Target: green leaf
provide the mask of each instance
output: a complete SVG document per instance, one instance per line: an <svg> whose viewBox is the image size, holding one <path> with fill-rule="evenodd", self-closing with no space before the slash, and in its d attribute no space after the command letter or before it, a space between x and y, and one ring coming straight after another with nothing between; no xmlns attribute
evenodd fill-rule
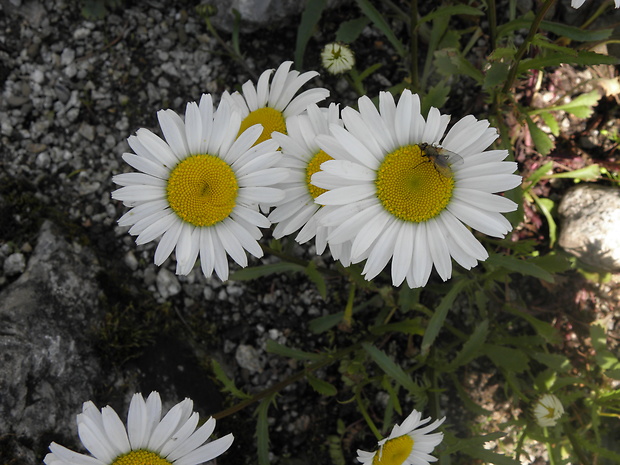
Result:
<svg viewBox="0 0 620 465"><path fill-rule="evenodd" d="M419 24L426 22L428 22L440 17L450 17L454 15L466 15L481 16L485 14L478 8L460 4L462 5L446 6L441 6L434 11L420 18Z"/></svg>
<svg viewBox="0 0 620 465"><path fill-rule="evenodd" d="M346 461L344 457L342 446L342 441L340 436L334 435L329 435L327 438L328 446L328 450L330 458L332 465L346 465Z"/></svg>
<svg viewBox="0 0 620 465"><path fill-rule="evenodd" d="M489 55L488 60L493 61L499 60L504 58L513 59L516 52L516 48L514 47L498 47Z"/></svg>
<svg viewBox="0 0 620 465"><path fill-rule="evenodd" d="M542 363L552 369L558 373L564 373L569 371L572 367L570 362L568 358L563 355L559 354L552 354L541 352L535 352L532 357L533 359Z"/></svg>
<svg viewBox="0 0 620 465"><path fill-rule="evenodd" d="M457 368L468 363L480 355L482 355L482 347L488 337L489 331L489 321L485 319L477 326L471 336L464 344L461 350L445 369L447 371L453 371Z"/></svg>
<svg viewBox="0 0 620 465"><path fill-rule="evenodd" d="M529 260L523 260L510 256L498 254L491 254L485 263L491 265L504 268L510 271L517 272L523 275L535 277L551 283L554 283L554 276L548 272Z"/></svg>
<svg viewBox="0 0 620 465"><path fill-rule="evenodd" d="M537 184L540 180L546 176L548 172L552 170L553 166L553 160L544 164L528 177L526 181L529 182L528 186L526 187L526 191L529 190Z"/></svg>
<svg viewBox="0 0 620 465"><path fill-rule="evenodd" d="M379 335L387 333L398 332L406 334L417 335L422 336L424 333L424 329L422 325L420 316L412 319L407 319L399 322L376 326L370 328L370 332L373 334Z"/></svg>
<svg viewBox="0 0 620 465"><path fill-rule="evenodd" d="M558 344L561 342L561 338L557 329L548 323L543 322L530 314L508 305L503 308L509 312L526 320L536 331L540 335L550 344Z"/></svg>
<svg viewBox="0 0 620 465"><path fill-rule="evenodd" d="M503 368L512 373L522 373L528 368L529 360L528 356L523 351L508 347L492 344L484 344L483 349L484 354L497 366Z"/></svg>
<svg viewBox="0 0 620 465"><path fill-rule="evenodd" d="M573 40L582 42L595 41L602 41L608 39L613 32L613 29L590 30L564 24L547 21L542 21L541 25L541 29L552 32L557 35L565 37Z"/></svg>
<svg viewBox="0 0 620 465"><path fill-rule="evenodd" d="M600 167L597 163L586 167L568 172L560 173L555 173L546 177L551 178L566 178L577 179L585 181L590 181L598 179L600 176Z"/></svg>
<svg viewBox="0 0 620 465"><path fill-rule="evenodd" d="M508 75L509 69L508 63L496 61L497 62L492 62L484 77L483 88L489 89L504 83Z"/></svg>
<svg viewBox="0 0 620 465"><path fill-rule="evenodd" d="M577 50L570 48L558 45L549 41L547 37L536 34L532 41L532 45L568 55L574 57L578 55Z"/></svg>
<svg viewBox="0 0 620 465"><path fill-rule="evenodd" d="M473 458L481 460L486 463L489 463L497 465L521 465L521 462L505 455L496 453L486 449L481 447L477 448L472 448L464 449L463 452Z"/></svg>
<svg viewBox="0 0 620 465"><path fill-rule="evenodd" d="M382 63L377 63L370 66L365 69L360 73L359 74L358 78L360 82L367 78L369 76L377 70L382 67Z"/></svg>
<svg viewBox="0 0 620 465"><path fill-rule="evenodd" d="M435 59L435 64L438 70L442 75L447 76L458 74L469 76L475 80L478 84L482 84L484 80L484 76L482 72L472 64L456 49L449 49L443 48L443 49L436 51L434 55Z"/></svg>
<svg viewBox="0 0 620 465"><path fill-rule="evenodd" d="M271 274L289 272L293 271L298 272L304 272L305 268L302 266L297 264L286 262L280 262L276 263L244 268L231 274L229 278L230 280L245 281L260 278Z"/></svg>
<svg viewBox="0 0 620 465"><path fill-rule="evenodd" d="M215 359L211 359L211 367L215 376L217 380L223 384L223 392L229 392L236 397L240 399L248 399L252 396L244 392L238 389L234 383L234 381L227 376L219 363Z"/></svg>
<svg viewBox="0 0 620 465"><path fill-rule="evenodd" d="M269 434L268 415L268 411L270 404L275 398L276 394L274 393L260 402L256 410L257 419L256 432L258 463L260 465L270 465L269 454Z"/></svg>
<svg viewBox="0 0 620 465"><path fill-rule="evenodd" d="M596 363L604 370L611 370L611 371L620 369L620 361L607 347L607 338L603 322L599 321L595 321L590 326L590 335L595 352L596 350L595 359Z"/></svg>
<svg viewBox="0 0 620 465"><path fill-rule="evenodd" d="M568 270L572 268L571 262L564 253L558 253L552 252L542 256L534 257L530 258L531 261L542 268L551 273L560 273Z"/></svg>
<svg viewBox="0 0 620 465"><path fill-rule="evenodd" d="M386 390L388 394L394 410L400 415L402 415L402 408L400 404L398 393L399 387L397 384L396 388L390 383L389 377L385 376L382 380L381 386ZM392 424L388 419L384 417L384 424Z"/></svg>
<svg viewBox="0 0 620 465"><path fill-rule="evenodd" d="M556 241L557 237L556 230L557 232L557 227L554 219L551 212L554 207L554 203L551 199L545 198L541 198L537 196L533 196L535 202L537 206L540 211L545 217L547 221L549 230L550 247L553 247Z"/></svg>
<svg viewBox="0 0 620 465"><path fill-rule="evenodd" d="M327 4L327 0L307 0L306 5L301 17L300 23L298 27L297 34L296 47L294 57L295 65L297 69L303 69L303 60L307 43L312 36L316 27Z"/></svg>
<svg viewBox="0 0 620 465"><path fill-rule="evenodd" d="M448 311L452 306L456 298L464 288L470 284L469 280L462 279L458 281L454 281L449 291L436 308L425 331L421 345L421 352L424 354L428 353L431 346L434 342L444 324Z"/></svg>
<svg viewBox="0 0 620 465"><path fill-rule="evenodd" d="M356 2L362 11L387 38L394 47L397 53L402 57L408 54L405 47L396 36L387 22L376 8L372 4L369 0L356 0ZM308 0L310 4L311 0Z"/></svg>
<svg viewBox="0 0 620 465"><path fill-rule="evenodd" d="M469 438L452 438L451 445L445 448L443 452L445 454L454 454L455 452L481 448L486 442L498 440L506 436L506 433L501 432L488 433L490 434L479 435ZM445 436L450 437L449 431L445 432Z"/></svg>
<svg viewBox="0 0 620 465"><path fill-rule="evenodd" d="M618 58L589 51L579 51L578 56L572 56L562 53L552 53L545 56L522 60L518 67L518 74L522 74L529 70L534 69L541 70L546 67L556 67L562 64L566 64L588 66L605 64L614 65L620 63Z"/></svg>
<svg viewBox="0 0 620 465"><path fill-rule="evenodd" d="M272 353L279 355L284 357L291 358L298 360L310 360L315 361L323 359L323 356L319 354L306 352L300 350L287 347L269 338L266 343L266 351Z"/></svg>
<svg viewBox="0 0 620 465"><path fill-rule="evenodd" d="M306 378L311 386L315 391L321 395L328 396L333 396L337 394L337 390L335 386L330 383L320 379L316 377L309 373L307 373Z"/></svg>
<svg viewBox="0 0 620 465"><path fill-rule="evenodd" d="M439 83L435 85L430 88L425 96L421 100L421 111L422 115L426 117L431 107L440 108L444 106L448 99L449 94L451 90L450 86L446 85L444 81L440 81Z"/></svg>
<svg viewBox="0 0 620 465"><path fill-rule="evenodd" d="M366 342L361 345L364 349L377 365L390 377L414 395L419 393L421 389L402 368L393 361L382 351L369 343Z"/></svg>
<svg viewBox="0 0 620 465"><path fill-rule="evenodd" d="M315 262L310 261L308 265L305 270L308 277L317 287L319 293L323 299L326 299L327 295L326 283L324 277L321 272L317 270Z"/></svg>
<svg viewBox="0 0 620 465"><path fill-rule="evenodd" d="M616 369L606 370L604 373L604 374L609 377L616 380L620 380L620 368ZM620 395L620 391L616 394Z"/></svg>
<svg viewBox="0 0 620 465"><path fill-rule="evenodd" d="M310 321L309 326L310 331L316 334L319 334L330 329L339 324L342 320L344 313L343 311L319 317ZM379 304L382 300L381 296L376 294L370 299L358 305L353 307L352 313L354 314L372 305Z"/></svg>
<svg viewBox="0 0 620 465"><path fill-rule="evenodd" d="M349 44L355 41L359 36L363 30L369 23L369 19L366 17L363 17L347 21L342 23L339 27L336 34L335 41L341 42Z"/></svg>
<svg viewBox="0 0 620 465"><path fill-rule="evenodd" d="M493 412L485 409L472 400L461 384L460 380L453 374L451 374L451 380L457 391L457 393L464 405L469 411L477 415L489 416Z"/></svg>
<svg viewBox="0 0 620 465"><path fill-rule="evenodd" d="M555 143L551 140L549 136L536 125L530 117L526 115L526 119L528 128L537 150L542 155L548 155L554 147Z"/></svg>
<svg viewBox="0 0 620 465"><path fill-rule="evenodd" d="M557 121L553 115L549 112L545 111L540 113L540 117L541 116L545 123L549 128L552 134L557 137L559 134L559 125Z"/></svg>

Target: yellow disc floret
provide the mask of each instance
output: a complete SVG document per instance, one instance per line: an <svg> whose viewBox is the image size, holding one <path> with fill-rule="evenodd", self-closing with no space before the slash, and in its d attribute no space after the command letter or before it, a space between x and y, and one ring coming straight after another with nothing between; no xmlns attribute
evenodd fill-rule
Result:
<svg viewBox="0 0 620 465"><path fill-rule="evenodd" d="M430 158L429 159L418 145L409 145L400 148L386 155L378 170L376 181L377 196L386 210L401 220L413 222L424 222L436 216L444 210L450 201L454 187L454 179L441 173Z"/></svg>
<svg viewBox="0 0 620 465"><path fill-rule="evenodd" d="M167 199L172 209L181 219L198 227L211 226L220 222L230 215L235 206L239 187L234 171L228 164L218 157L206 154L201 154L188 157L179 163L170 174L167 185Z"/></svg>
<svg viewBox="0 0 620 465"><path fill-rule="evenodd" d="M306 170L306 184L308 188L309 192L312 197L316 199L320 195L328 190L314 186L311 182L311 178L314 173L321 171L320 167L322 163L333 159L330 155L326 154L323 150L319 150L312 158L307 165Z"/></svg>
<svg viewBox="0 0 620 465"><path fill-rule="evenodd" d="M286 134L286 123L282 112L270 107L264 107L253 111L243 120L240 127L239 134L243 133L248 128L256 124L261 124L263 127L263 131L258 139L255 143L255 145L271 138L271 135L274 131Z"/></svg>
<svg viewBox="0 0 620 465"><path fill-rule="evenodd" d="M409 435L403 435L387 441L380 450L375 453L372 464L375 465L399 465L403 464L410 454L413 449L414 441Z"/></svg>
<svg viewBox="0 0 620 465"><path fill-rule="evenodd" d="M133 450L128 453L118 457L113 461L111 465L171 465L171 462L161 457L157 454L153 452L142 449Z"/></svg>

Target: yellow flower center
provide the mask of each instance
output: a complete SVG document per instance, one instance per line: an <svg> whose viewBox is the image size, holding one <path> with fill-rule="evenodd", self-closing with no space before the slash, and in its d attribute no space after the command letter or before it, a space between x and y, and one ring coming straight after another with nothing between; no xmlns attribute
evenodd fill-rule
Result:
<svg viewBox="0 0 620 465"><path fill-rule="evenodd" d="M455 181L451 177L444 174L436 167L432 159L426 156L424 151L417 145L408 145L397 149L387 155L378 170L376 182L377 196L386 210L393 215L402 220L417 223L426 221L436 216L445 209L451 199Z"/></svg>
<svg viewBox="0 0 620 465"><path fill-rule="evenodd" d="M554 419L555 417L555 408L551 407L544 406L544 407L547 411L547 414L543 415L543 418Z"/></svg>
<svg viewBox="0 0 620 465"><path fill-rule="evenodd" d="M234 209L239 187L235 174L230 166L218 157L207 154L201 154L188 157L179 163L170 174L167 185L167 199L172 209L181 219L197 227L211 226L225 219Z"/></svg>
<svg viewBox="0 0 620 465"><path fill-rule="evenodd" d="M315 154L307 165L306 170L306 182L310 195L315 199L320 195L328 191L325 189L314 186L311 182L311 176L317 172L321 171L320 167L322 163L333 159L330 155L326 154L323 150L321 150Z"/></svg>
<svg viewBox="0 0 620 465"><path fill-rule="evenodd" d="M403 435L386 442L380 450L375 453L372 464L375 465L400 465L404 463L413 449L414 441L409 435Z"/></svg>
<svg viewBox="0 0 620 465"><path fill-rule="evenodd" d="M128 453L118 457L113 461L111 465L171 465L171 462L161 457L157 454L153 452L142 449L133 450Z"/></svg>
<svg viewBox="0 0 620 465"><path fill-rule="evenodd" d="M286 125L283 113L271 107L264 107L251 112L242 122L240 127L239 134L243 133L248 128L256 124L261 124L263 127L263 131L255 144L255 145L271 138L271 133L275 131L286 134Z"/></svg>

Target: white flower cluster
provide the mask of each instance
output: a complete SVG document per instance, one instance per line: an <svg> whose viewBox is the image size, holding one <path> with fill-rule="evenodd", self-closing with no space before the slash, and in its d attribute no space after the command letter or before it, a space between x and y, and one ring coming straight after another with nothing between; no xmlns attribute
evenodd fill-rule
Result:
<svg viewBox="0 0 620 465"><path fill-rule="evenodd" d="M516 209L516 204L498 193L514 188L521 183L514 162L505 161L507 150L486 150L499 135L487 122L468 115L448 129L450 117L433 108L423 118L419 97L406 89L397 101L387 92L380 93L378 110L366 95L358 100L358 110L347 107L340 112L336 103L322 109L316 105L330 94L326 89L314 88L295 94L318 73L291 71L292 62L285 62L276 70L264 71L255 86L250 80L242 86L242 93L224 94L215 109L211 95L203 95L199 103L188 102L184 119L171 109L157 112L164 139L144 128L127 140L134 153L125 153L122 158L138 171L116 175L113 180L121 187L111 194L131 209L119 220L142 245L161 237L155 253L155 263L161 265L175 250L178 274L189 274L198 259L204 275L227 280L229 273L228 256L243 268L248 265L247 253L261 258L261 229L276 224L272 234L277 238L292 234L300 244L315 238L317 254L329 247L332 257L346 265L365 261L363 273L367 280L377 276L390 262L393 285L425 286L434 267L444 281L452 276L452 259L468 270L489 255L469 227L494 237L503 237L512 227L502 214Z"/></svg>

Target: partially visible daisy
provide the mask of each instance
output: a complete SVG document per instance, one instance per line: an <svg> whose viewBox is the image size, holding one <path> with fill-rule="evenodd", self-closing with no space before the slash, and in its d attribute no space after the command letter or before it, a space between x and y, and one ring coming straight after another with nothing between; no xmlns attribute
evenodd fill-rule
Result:
<svg viewBox="0 0 620 465"><path fill-rule="evenodd" d="M420 412L413 410L401 425L396 424L388 437L378 442L379 449L374 452L368 452L361 450L357 450L359 462L366 465L427 465L438 460L430 454L434 448L442 442L443 436L442 432L430 433L445 421L445 417L426 426L422 427L431 420L430 416L422 421Z"/></svg>
<svg viewBox="0 0 620 465"><path fill-rule="evenodd" d="M330 43L326 45L321 53L322 66L331 74L340 74L350 70L355 66L355 58L353 52L348 45L340 43Z"/></svg>
<svg viewBox="0 0 620 465"><path fill-rule="evenodd" d="M287 178L289 170L275 166L281 155L276 142L271 140L254 145L263 130L259 124L249 128L239 138L240 117L225 101L214 111L211 95L204 94L199 104L188 102L184 121L173 110L161 110L157 114L166 142L147 129L141 129L127 140L135 153L125 153L122 158L141 173L126 173L114 176L113 181L122 187L112 192L112 197L133 208L119 219L119 226L131 226L129 233L137 236L136 244L144 244L162 236L156 250L154 260L160 266L176 247L177 274L185 275L190 273L199 255L203 273L208 278L214 271L223 281L228 278L229 270L227 254L242 267L248 266L246 251L259 258L264 253L257 241L263 236L259 228L270 227L270 221L257 211L257 204L271 206L283 198L284 192L271 186Z"/></svg>
<svg viewBox="0 0 620 465"><path fill-rule="evenodd" d="M545 427L555 426L558 420L564 414L564 409L560 400L554 394L544 394L538 401L534 409L534 415L537 422L540 426Z"/></svg>
<svg viewBox="0 0 620 465"><path fill-rule="evenodd" d="M280 65L273 75L273 79L269 82L273 69L263 72L259 78L256 87L251 80L242 85L242 94L236 92L232 94L224 93L221 99L232 101L233 105L241 113L242 121L239 133L256 124L262 124L263 131L257 141L258 143L269 139L274 131L286 134L286 122L289 117L301 114L309 105L317 103L328 97L329 91L323 88L314 88L305 91L295 97L295 95L304 84L319 74L315 71L311 71L300 74L297 70L290 71L293 62L287 61Z"/></svg>
<svg viewBox="0 0 620 465"><path fill-rule="evenodd" d="M273 231L273 236L277 239L301 230L295 239L300 243L304 243L316 236L316 254L322 254L327 244L327 228L319 227L316 216L321 207L314 199L326 191L316 187L310 183L311 176L319 170L322 162L333 159L321 150L316 140L318 134L329 134L329 124L335 124L342 125L339 115L339 109L336 104L332 104L326 109L321 109L315 104L308 106L307 113L292 117L287 120L287 135L276 132L272 134L273 139L280 145L283 155L280 165L289 169L291 174L286 182L278 185L285 193L285 197L270 214L268 218L273 223L277 223Z"/></svg>
<svg viewBox="0 0 620 465"><path fill-rule="evenodd" d="M351 243L351 257L353 264L366 259L363 273L368 281L378 275L391 259L392 283L397 287L405 280L410 287L422 287L428 281L433 265L444 282L451 277L452 269L451 257L468 270L489 256L467 226L494 237L502 237L513 228L502 214L516 209L517 205L507 198L493 194L519 186L521 177L512 173L517 169L516 163L503 161L509 154L506 150L484 150L499 136L486 120L479 121L473 116L462 117L444 137L450 117L431 107L426 122L421 115L419 97L406 89L396 104L391 94L384 92L379 95L379 112L367 96L359 98L359 112L347 106L341 113L346 128L331 124L330 135L318 135L317 140L322 150L334 159L322 163L320 171L312 175L311 184L328 191L315 198L317 202L325 206L321 218L322 225L333 228L328 236L328 244Z"/></svg>
<svg viewBox="0 0 620 465"><path fill-rule="evenodd" d="M585 2L585 0L571 0L571 6L576 9L580 8ZM620 8L620 0L614 0L615 8Z"/></svg>
<svg viewBox="0 0 620 465"><path fill-rule="evenodd" d="M206 442L215 429L216 421L211 417L201 426L197 428L199 417L197 412L192 413L193 402L188 398L171 408L165 416L161 418L162 403L158 393L153 391L145 401L141 394L134 394L129 407L127 423L126 428L116 413L109 405L100 410L90 401L84 403L82 413L77 415L78 432L83 445L93 456L80 454L53 442L50 445L50 451L43 460L46 465L197 465L213 459L224 453L231 445L234 439L232 433L211 442Z"/></svg>

